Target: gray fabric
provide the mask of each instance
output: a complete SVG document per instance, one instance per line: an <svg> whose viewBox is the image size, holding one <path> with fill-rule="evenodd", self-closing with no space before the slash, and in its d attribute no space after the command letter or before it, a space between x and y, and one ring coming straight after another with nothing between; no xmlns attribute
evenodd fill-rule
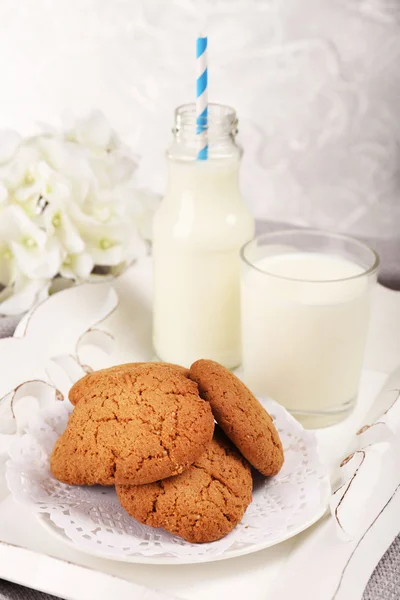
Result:
<svg viewBox="0 0 400 600"><path fill-rule="evenodd" d="M386 552L375 569L364 591L363 600L399 600L400 596L400 536L398 536Z"/></svg>
<svg viewBox="0 0 400 600"><path fill-rule="evenodd" d="M399 535L379 562L372 575L363 594L363 600L400 600L400 535ZM392 243L375 240L364 240L380 254L382 265L380 281L389 287L400 290L400 238ZM0 579L0 600L57 600L55 597L4 581ZM0 338L12 334L19 319L13 317L3 320L0 316ZM256 225L258 233L288 228L288 226L280 223L271 223L261 222Z"/></svg>
<svg viewBox="0 0 400 600"><path fill-rule="evenodd" d="M21 586L8 582L4 580L0 580L0 600L58 600L53 596L42 593L32 589Z"/></svg>
<svg viewBox="0 0 400 600"><path fill-rule="evenodd" d="M0 316L0 338L12 336L17 325L21 317L22 316Z"/></svg>

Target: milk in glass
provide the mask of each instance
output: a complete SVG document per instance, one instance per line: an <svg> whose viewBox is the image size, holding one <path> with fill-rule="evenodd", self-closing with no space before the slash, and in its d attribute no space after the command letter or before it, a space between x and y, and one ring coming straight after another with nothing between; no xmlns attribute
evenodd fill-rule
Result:
<svg viewBox="0 0 400 600"><path fill-rule="evenodd" d="M298 416L308 425L327 424L336 420L337 414L350 410L356 399L362 366L368 323L371 288L364 266L338 254L327 252L289 251L273 253L255 260L244 269L242 280L242 306L243 362L245 381L255 393L275 399Z"/></svg>
<svg viewBox="0 0 400 600"><path fill-rule="evenodd" d="M154 277L154 303L153 338L156 354L162 360L188 366L199 358L214 359L230 369L241 363L240 305L240 264L239 249L254 235L254 220L241 195L239 187L239 171L241 152L235 142L237 121L234 111L226 107L210 104L208 133L209 157L205 162L196 160L197 147L194 106L188 105L177 110L174 142L168 154L169 179L166 194L155 217L153 235Z"/></svg>

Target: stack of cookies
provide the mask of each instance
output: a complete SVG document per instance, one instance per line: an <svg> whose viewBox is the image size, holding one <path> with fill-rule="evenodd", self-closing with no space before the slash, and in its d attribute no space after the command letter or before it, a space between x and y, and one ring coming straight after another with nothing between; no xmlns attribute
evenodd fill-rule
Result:
<svg viewBox="0 0 400 600"><path fill-rule="evenodd" d="M198 360L189 369L165 363L131 363L91 373L76 383L70 390L69 399L75 407L69 419L67 428L56 443L51 458L51 470L55 478L70 485L94 485L115 486L121 504L130 515L142 523L169 531L193 543L212 542L228 534L240 521L252 498L252 483L251 466L266 476L276 475L283 464L283 451L279 437L271 418L251 392L231 372L211 360Z"/></svg>

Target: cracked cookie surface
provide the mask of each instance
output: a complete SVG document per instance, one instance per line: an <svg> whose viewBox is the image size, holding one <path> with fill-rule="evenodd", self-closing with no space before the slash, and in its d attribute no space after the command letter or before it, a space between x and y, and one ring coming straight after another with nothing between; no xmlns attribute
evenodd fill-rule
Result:
<svg viewBox="0 0 400 600"><path fill-rule="evenodd" d="M157 528L162 528L193 543L202 543L215 541L225 536L239 523L252 499L252 480L250 468L247 462L220 431L216 430L214 437L201 457L188 469L182 474L147 485L137 486L116 486L116 490L122 506L131 516L142 523Z"/></svg>
<svg viewBox="0 0 400 600"><path fill-rule="evenodd" d="M71 388L69 392L69 400L74 406L81 400L90 397L92 387L100 382L103 378L107 378L110 373L122 373L140 368L146 368L150 366L155 366L159 367L170 368L180 373L185 376L188 376L189 370L179 365L161 362L133 362L114 366L104 369L99 370L88 374L76 382Z"/></svg>
<svg viewBox="0 0 400 600"><path fill-rule="evenodd" d="M277 431L269 414L246 386L234 375L223 366L211 360L198 360L190 368L189 377L198 384L200 395L210 403L215 419L226 434L250 463L265 476L270 476L278 473L284 462L283 448Z"/></svg>
<svg viewBox="0 0 400 600"><path fill-rule="evenodd" d="M66 430L57 441L51 456L50 467L54 476L64 483L81 485L145 484L180 473L191 465L204 451L213 436L214 422L210 406L199 397L196 384L176 371L155 365L151 365L140 369L115 371L102 378L91 389L90 396L83 402L79 402L70 416Z"/></svg>

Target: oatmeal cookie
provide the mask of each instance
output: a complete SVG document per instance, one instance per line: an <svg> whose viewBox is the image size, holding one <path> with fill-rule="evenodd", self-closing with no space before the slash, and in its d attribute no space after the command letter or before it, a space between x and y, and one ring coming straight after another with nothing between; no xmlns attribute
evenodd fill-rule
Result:
<svg viewBox="0 0 400 600"><path fill-rule="evenodd" d="M246 386L234 375L223 366L211 360L198 360L190 367L189 377L198 384L200 395L210 403L215 419L226 434L250 463L262 474L268 476L277 474L281 468L284 460L282 445L277 431L269 414Z"/></svg>
<svg viewBox="0 0 400 600"><path fill-rule="evenodd" d="M67 428L56 443L51 458L51 470L56 479L69 484L107 485L122 484L145 484L180 473L198 459L212 439L214 428L214 420L209 404L200 398L196 384L175 370L150 365L136 370L124 370L109 373L90 388L90 396L77 404L69 419Z"/></svg>
<svg viewBox="0 0 400 600"><path fill-rule="evenodd" d="M216 434L201 457L187 470L182 474L143 486L117 486L116 490L121 504L129 514L142 523L157 528L162 528L193 543L212 542L225 536L239 523L252 499L252 479L249 465L221 432L216 430Z"/></svg>
<svg viewBox="0 0 400 600"><path fill-rule="evenodd" d="M75 406L80 400L90 396L91 390L93 386L97 385L100 380L105 377L107 378L110 373L117 373L124 372L150 366L156 366L170 368L179 372L184 376L188 376L189 370L183 367L169 363L157 362L133 362L114 366L96 371L88 374L76 382L71 388L69 392L69 401Z"/></svg>

